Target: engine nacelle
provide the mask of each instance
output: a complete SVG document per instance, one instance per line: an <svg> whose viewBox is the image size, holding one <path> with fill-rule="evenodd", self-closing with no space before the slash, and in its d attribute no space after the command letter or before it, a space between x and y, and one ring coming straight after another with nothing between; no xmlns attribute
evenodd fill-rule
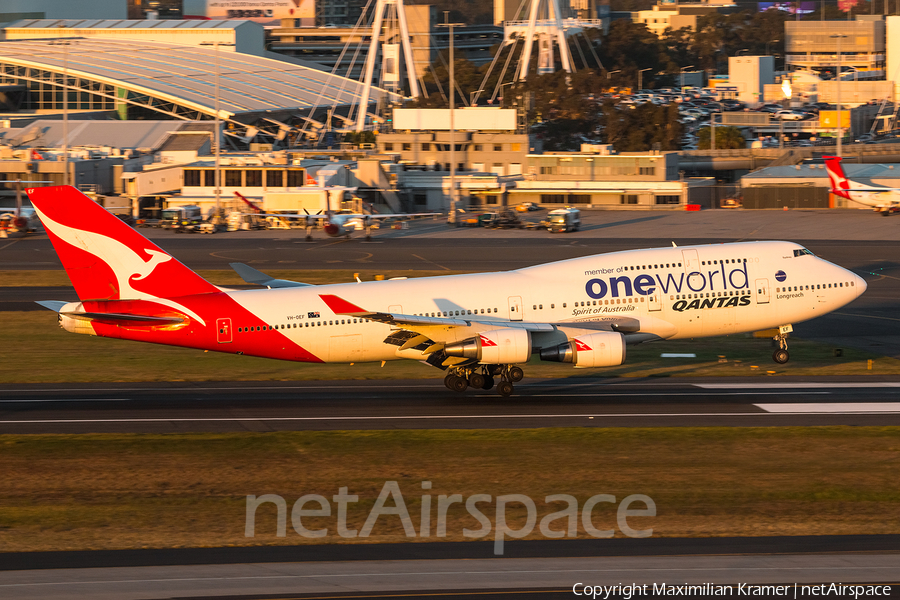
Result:
<svg viewBox="0 0 900 600"><path fill-rule="evenodd" d="M540 352L540 360L570 363L579 368L619 366L624 363L626 355L626 346L624 337L621 333L613 332L598 332L579 336L563 344L549 348L542 348Z"/></svg>
<svg viewBox="0 0 900 600"><path fill-rule="evenodd" d="M528 362L531 352L531 336L527 330L514 328L492 330L479 333L476 337L446 345L443 351L449 356L475 359L484 364L512 364Z"/></svg>
<svg viewBox="0 0 900 600"><path fill-rule="evenodd" d="M96 335L94 328L89 320L80 319L63 314L59 314L58 317L59 326L66 331L73 333L91 335ZM71 313L84 312L83 305L79 302L73 302L65 305L60 309L60 313Z"/></svg>

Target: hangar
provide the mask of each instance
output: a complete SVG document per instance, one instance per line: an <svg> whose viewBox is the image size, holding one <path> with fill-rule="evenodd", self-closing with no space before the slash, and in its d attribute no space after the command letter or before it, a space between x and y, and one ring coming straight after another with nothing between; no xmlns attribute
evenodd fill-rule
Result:
<svg viewBox="0 0 900 600"><path fill-rule="evenodd" d="M64 110L62 87L68 89L67 109L115 111L120 119L163 119L200 120L215 119L216 111L224 122L226 136L237 149L253 141L288 148L299 145L304 137L317 138L325 128L328 113L339 126L356 120L350 112L357 108L363 91L363 84L307 66L298 61L291 62L221 49L215 35L209 45L187 45L156 41L141 36L137 20L133 37L64 37L0 41L0 90L18 105L6 108L37 111ZM127 29L127 20L104 27L100 20L80 30ZM37 38L57 23L43 20L31 22ZM389 93L373 87L370 97L374 102L393 99ZM207 28L236 28L235 22L200 21ZM22 21L13 25L22 30Z"/></svg>

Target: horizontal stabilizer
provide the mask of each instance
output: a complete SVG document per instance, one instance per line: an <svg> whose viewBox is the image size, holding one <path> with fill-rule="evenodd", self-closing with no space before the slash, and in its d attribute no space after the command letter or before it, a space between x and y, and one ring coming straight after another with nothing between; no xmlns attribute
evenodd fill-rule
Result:
<svg viewBox="0 0 900 600"><path fill-rule="evenodd" d="M65 305L71 303L66 301L36 301L36 303L46 308L55 312L59 312Z"/></svg>
<svg viewBox="0 0 900 600"><path fill-rule="evenodd" d="M152 325L162 325L183 323L184 319L177 317L163 317L143 315L116 313L71 312L59 313L70 318L89 321L99 320L135 324L145 323Z"/></svg>
<svg viewBox="0 0 900 600"><path fill-rule="evenodd" d="M269 288L306 287L313 285L310 284L279 279L275 279L243 263L230 263L230 265L243 280L248 283L265 286Z"/></svg>

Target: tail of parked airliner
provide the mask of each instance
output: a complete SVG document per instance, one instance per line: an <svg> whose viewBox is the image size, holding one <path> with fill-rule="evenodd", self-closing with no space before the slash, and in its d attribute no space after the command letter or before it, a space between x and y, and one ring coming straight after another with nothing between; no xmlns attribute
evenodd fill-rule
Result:
<svg viewBox="0 0 900 600"><path fill-rule="evenodd" d="M833 156L824 156L826 168L831 184L831 192L840 197L856 201L860 201L860 199L851 197L850 193L855 191L866 192L870 191L877 192L888 192L893 190L890 188L880 188L860 183L856 181L850 180L846 177L841 164L842 158Z"/></svg>
<svg viewBox="0 0 900 600"><path fill-rule="evenodd" d="M846 199L850 199L848 192L850 188L850 183L844 173L841 163L842 158L834 156L824 156L826 170L830 180L831 186L831 192L838 196Z"/></svg>
<svg viewBox="0 0 900 600"><path fill-rule="evenodd" d="M78 295L81 300L151 300L218 292L217 288L186 267L115 216L70 185L27 189L28 194Z"/></svg>

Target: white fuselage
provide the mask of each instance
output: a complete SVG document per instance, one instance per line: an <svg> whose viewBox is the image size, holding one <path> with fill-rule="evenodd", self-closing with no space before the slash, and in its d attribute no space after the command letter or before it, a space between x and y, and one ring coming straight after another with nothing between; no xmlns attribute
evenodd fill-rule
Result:
<svg viewBox="0 0 900 600"><path fill-rule="evenodd" d="M419 353L384 342L398 326L333 313L319 294L333 295L372 312L465 319L471 326L452 326L428 334L432 339L443 336L442 343L464 340L477 332L529 323L556 325L531 334L535 348L563 342L581 327L596 328L599 323L626 324L634 334L628 341L703 337L754 331L808 320L832 311L856 299L866 288L865 281L849 271L815 256L796 244L788 242L751 242L625 251L573 259L507 272L491 273L263 290L230 291L229 297L325 362L360 362L422 357ZM231 323L235 344L248 335L240 322Z"/></svg>

